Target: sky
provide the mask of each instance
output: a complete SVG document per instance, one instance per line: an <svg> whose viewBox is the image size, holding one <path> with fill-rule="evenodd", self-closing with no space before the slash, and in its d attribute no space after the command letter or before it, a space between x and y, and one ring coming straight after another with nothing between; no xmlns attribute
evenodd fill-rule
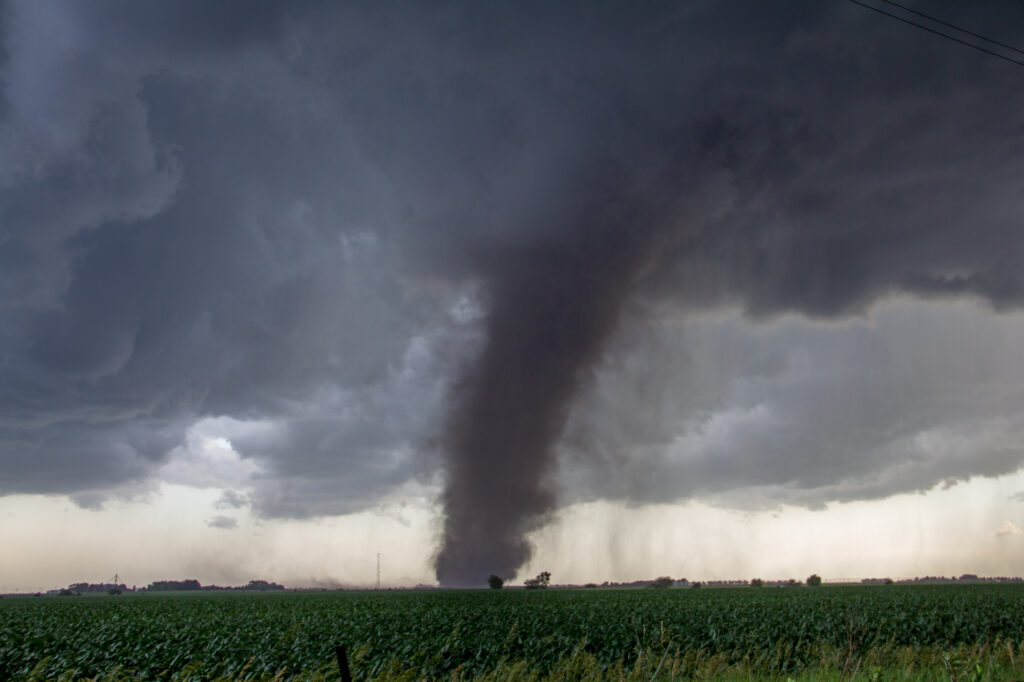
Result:
<svg viewBox="0 0 1024 682"><path fill-rule="evenodd" d="M267 578L292 586L372 586L379 564L384 585L484 585L490 572L517 582L547 569L556 583L674 577L714 579L1024 574L1024 69L842 1L629 3L95 2L3 0L0 11L0 592L36 590L120 576L129 585L182 577L226 585ZM963 3L921 0L910 6L1008 44L1024 44L1024 8L1013 2Z"/></svg>

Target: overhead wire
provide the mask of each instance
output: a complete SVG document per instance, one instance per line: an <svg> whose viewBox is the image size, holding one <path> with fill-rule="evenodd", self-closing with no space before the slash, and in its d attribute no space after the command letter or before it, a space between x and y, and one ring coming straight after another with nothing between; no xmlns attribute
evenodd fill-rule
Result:
<svg viewBox="0 0 1024 682"><path fill-rule="evenodd" d="M849 2L871 10L936 35L1020 66L1024 66L1024 62L1001 53L987 49L977 44L956 37L916 22L904 17L858 0L849 0ZM974 36L991 43L1024 54L1024 51L1003 44L945 22L932 18L922 13L911 10L889 0L881 0L887 3L950 27L965 34Z"/></svg>
<svg viewBox="0 0 1024 682"><path fill-rule="evenodd" d="M889 5L894 6L907 12L924 18L936 23L990 43L1019 54L1024 55L1024 51L1015 47L987 37L963 28L901 4L892 0L880 0Z"/></svg>

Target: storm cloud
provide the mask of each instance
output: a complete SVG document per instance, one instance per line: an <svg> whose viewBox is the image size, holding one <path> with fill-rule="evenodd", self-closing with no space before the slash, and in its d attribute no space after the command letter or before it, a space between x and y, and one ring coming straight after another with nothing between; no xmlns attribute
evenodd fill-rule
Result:
<svg viewBox="0 0 1024 682"><path fill-rule="evenodd" d="M524 536L565 501L603 496L640 503L709 495L727 504L821 503L875 497L1019 469L1022 407L1016 352L1024 287L1024 124L1021 68L919 32L847 3L694 2L652 6L418 4L9 2L0 11L0 493L68 494L88 505L169 479L223 488L264 516L303 517L352 512L412 489L437 491L446 513L438 575L450 584L513 571L530 555ZM1024 10L1009 3L936 5L931 12L1009 43L1019 39Z"/></svg>

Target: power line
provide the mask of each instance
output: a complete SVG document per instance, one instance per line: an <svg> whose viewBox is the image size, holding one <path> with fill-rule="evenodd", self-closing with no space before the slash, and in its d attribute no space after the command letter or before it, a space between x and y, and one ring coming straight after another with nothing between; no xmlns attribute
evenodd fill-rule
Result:
<svg viewBox="0 0 1024 682"><path fill-rule="evenodd" d="M1020 66L1024 66L1024 62L1002 54L950 35L877 7L865 3L858 0L849 0L849 2L871 10L936 35L977 50ZM977 35L949 24L945 24L970 35ZM1001 43L982 37L986 41L1002 46ZM901 6L891 2L889 4ZM1009 48L1017 52L1016 48ZM888 0L881 0L887 3Z"/></svg>
<svg viewBox="0 0 1024 682"><path fill-rule="evenodd" d="M978 38L987 42L1020 54L1024 56L1024 50L1019 49L1010 45L1000 42L977 33L973 32L937 18L890 0L881 0L882 2L899 8L907 12L927 19L931 21L950 28L965 34Z"/></svg>

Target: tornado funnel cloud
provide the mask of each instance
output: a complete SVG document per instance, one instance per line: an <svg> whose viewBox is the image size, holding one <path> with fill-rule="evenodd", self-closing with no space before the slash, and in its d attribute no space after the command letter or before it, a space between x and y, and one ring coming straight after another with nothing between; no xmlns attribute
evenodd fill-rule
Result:
<svg viewBox="0 0 1024 682"><path fill-rule="evenodd" d="M554 449L567 420L569 408L587 372L599 359L604 344L614 329L624 301L653 244L654 230L626 203L603 200L564 227L548 232L534 243L496 254L487 273L488 308L485 344L479 356L468 366L452 393L444 442L447 479L442 498L445 516L442 543L435 565L438 581L445 586L481 585L491 573L509 578L530 558L531 549L526 534L540 526L554 509L555 497L549 478L553 469Z"/></svg>

